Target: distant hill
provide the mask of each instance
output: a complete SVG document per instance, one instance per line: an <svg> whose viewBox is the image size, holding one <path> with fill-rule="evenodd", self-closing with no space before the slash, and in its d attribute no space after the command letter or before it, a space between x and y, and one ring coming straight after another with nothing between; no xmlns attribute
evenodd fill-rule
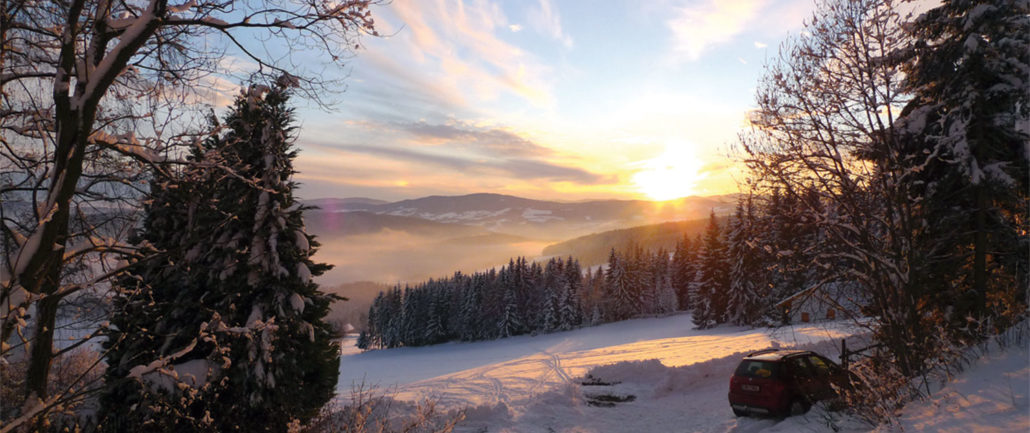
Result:
<svg viewBox="0 0 1030 433"><path fill-rule="evenodd" d="M580 260L580 264L585 267L607 263L611 249L625 250L632 246L639 246L648 250L664 248L671 252L674 248L676 243L686 234L692 238L703 232L708 223L708 218L685 221L670 222L609 231L580 237L544 247L543 256L572 256ZM725 218L720 218L720 224L725 224Z"/></svg>
<svg viewBox="0 0 1030 433"><path fill-rule="evenodd" d="M325 198L304 203L321 207L304 212L307 231L317 236L322 245L314 259L337 265L318 279L319 283L331 286L352 281L414 282L451 275L454 271L473 272L504 264L514 256L573 255L588 262L604 262L611 247L622 248L632 239L649 248L653 245L672 246L684 231L695 229L688 223L658 224L651 232L639 226L677 221L706 220L711 210L722 216L733 211L735 196L691 197L665 202L652 202L640 200L601 200L578 202L563 202L535 200L506 195L485 193L459 196L433 196L395 202L388 202L367 198ZM637 226L621 235L606 233ZM597 233L586 239L567 240ZM544 251L546 245L562 242Z"/></svg>
<svg viewBox="0 0 1030 433"><path fill-rule="evenodd" d="M390 203L386 201L362 197L352 197L350 198L325 198L309 200L304 203L309 206L314 206L327 211L334 211L346 209L349 210L362 210L367 207Z"/></svg>
<svg viewBox="0 0 1030 433"><path fill-rule="evenodd" d="M331 237L361 235L381 232L385 230L402 231L415 235L436 238L453 238L489 235L489 231L480 227L457 224L442 223L415 217L411 217L382 214L376 214L365 211L339 212L332 212L320 210L309 210L304 213L307 231L321 237Z"/></svg>
<svg viewBox="0 0 1030 433"><path fill-rule="evenodd" d="M733 195L706 197L691 197L665 202L653 202L641 200L601 200L581 202L562 202L535 200L500 194L481 193L459 196L434 196L388 203L366 198L322 199L309 202L322 208L319 212L365 212L376 215L416 218L441 223L477 226L493 232L517 235L530 238L560 240L598 232L656 222L688 220L707 217L712 210L721 215L730 213L734 207Z"/></svg>

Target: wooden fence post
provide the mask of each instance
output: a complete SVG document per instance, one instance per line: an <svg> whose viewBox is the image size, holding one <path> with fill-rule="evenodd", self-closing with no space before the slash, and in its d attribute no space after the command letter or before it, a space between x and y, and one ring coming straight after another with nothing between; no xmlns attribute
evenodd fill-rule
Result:
<svg viewBox="0 0 1030 433"><path fill-rule="evenodd" d="M848 369L848 360L849 356L846 344L846 340L842 338L841 341L841 355L840 355L842 367L846 370Z"/></svg>

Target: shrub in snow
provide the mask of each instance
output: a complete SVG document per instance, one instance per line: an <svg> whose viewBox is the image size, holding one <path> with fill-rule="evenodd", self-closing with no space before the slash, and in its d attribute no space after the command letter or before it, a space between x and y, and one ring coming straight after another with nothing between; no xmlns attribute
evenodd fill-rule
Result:
<svg viewBox="0 0 1030 433"><path fill-rule="evenodd" d="M458 423L465 419L465 413L461 411L444 412L437 408L437 401L428 398L414 403L396 400L390 396L375 389L366 387L362 384L355 386L352 390L349 405L335 402L324 407L308 425L291 431L301 433L451 433Z"/></svg>
<svg viewBox="0 0 1030 433"><path fill-rule="evenodd" d="M145 223L136 241L148 254L135 260L120 281L107 342L108 356L107 386L102 397L102 428L108 431L286 431L290 422L310 420L332 396L338 374L339 355L328 323L324 320L333 297L322 293L312 279L330 267L310 260L317 243L303 231L302 209L292 195L292 110L287 107L288 90L279 86L252 86L238 97L222 128L225 132L215 135L193 151L195 163L172 179L157 178L153 183Z"/></svg>

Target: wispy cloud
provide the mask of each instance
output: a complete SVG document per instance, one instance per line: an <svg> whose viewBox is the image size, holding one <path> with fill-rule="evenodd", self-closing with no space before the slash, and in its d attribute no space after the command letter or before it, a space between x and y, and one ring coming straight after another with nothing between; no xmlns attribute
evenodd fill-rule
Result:
<svg viewBox="0 0 1030 433"><path fill-rule="evenodd" d="M579 167L526 157L478 158L474 155L418 149L362 144L321 144L312 146L326 153L344 154L351 157L358 156L370 156L389 161L404 161L417 164L423 173L430 173L429 166L451 170L455 176L479 176L485 178L506 178L522 180L541 180L553 182L567 182L583 185L609 184L615 180L610 176L594 173ZM419 177L419 173L411 172L410 176Z"/></svg>
<svg viewBox="0 0 1030 433"><path fill-rule="evenodd" d="M453 113L455 109L475 111L476 106L506 97L515 97L538 107L553 105L549 68L531 54L503 40L501 35L522 29L519 25L510 24L500 7L490 2L463 2L459 0L396 1L380 9L377 20L386 22L385 27L394 31L389 37L366 41L366 50L360 53L355 70L357 78L368 80L367 88L395 89L394 101L414 99L419 101L423 112Z"/></svg>
<svg viewBox="0 0 1030 433"><path fill-rule="evenodd" d="M528 18L531 24L535 29L543 34L561 42L567 48L572 48L574 44L573 39L567 34L563 30L559 13L550 0L539 0L537 5L529 9L528 14Z"/></svg>
<svg viewBox="0 0 1030 433"><path fill-rule="evenodd" d="M694 2L675 8L672 18L666 21L666 25L672 31L674 40L674 50L678 56L687 61L697 60L707 51L716 45L727 42L746 29L746 24L757 16L759 12L766 4L766 0L736 0L732 1L716 0L707 0L699 2Z"/></svg>
<svg viewBox="0 0 1030 433"><path fill-rule="evenodd" d="M453 120L447 123L434 124L421 121L410 123L393 123L394 126L413 135L417 140L439 144L446 143L456 147L461 147L495 155L544 157L553 154L552 150L534 142L506 129L491 127L479 127L463 121Z"/></svg>

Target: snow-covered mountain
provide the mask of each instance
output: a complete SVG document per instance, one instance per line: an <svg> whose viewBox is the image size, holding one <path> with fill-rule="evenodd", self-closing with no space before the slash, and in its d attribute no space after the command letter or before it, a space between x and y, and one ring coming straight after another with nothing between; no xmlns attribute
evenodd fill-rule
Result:
<svg viewBox="0 0 1030 433"><path fill-rule="evenodd" d="M727 214L733 210L733 196L691 197L665 202L654 202L639 200L603 200L579 202L563 202L535 200L500 194L481 193L459 196L434 196L388 203L366 198L320 199L307 203L321 208L313 213L365 212L376 215L415 218L441 223L477 226L495 232L507 233L538 239L563 240L595 232L658 222L704 218L713 210L718 214Z"/></svg>
<svg viewBox="0 0 1030 433"><path fill-rule="evenodd" d="M667 202L653 202L637 200L604 200L580 202L562 202L535 200L499 194L473 194L461 196L434 196L388 203L368 198L331 198L308 201L304 204L319 207L305 212L307 230L317 236L321 245L317 259L337 266L319 279L319 283L331 286L352 281L372 281L388 283L411 282L451 275L454 271L474 272L506 263L514 256L538 257L548 245L591 234L670 221L706 219L712 210L719 214L729 214L734 206L735 196L693 197ZM588 251L559 250L561 254L587 255ZM606 254L613 245L601 245L598 250Z"/></svg>

